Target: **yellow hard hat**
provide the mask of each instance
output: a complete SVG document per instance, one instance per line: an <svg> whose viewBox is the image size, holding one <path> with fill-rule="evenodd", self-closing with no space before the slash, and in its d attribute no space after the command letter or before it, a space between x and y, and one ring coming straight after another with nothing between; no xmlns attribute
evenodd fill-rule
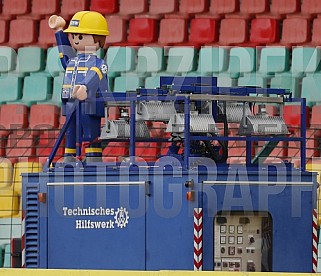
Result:
<svg viewBox="0 0 321 276"><path fill-rule="evenodd" d="M108 26L106 20L103 15L97 12L91 11L80 11L75 14L72 18L70 22L69 27L63 32L70 33L84 34L99 35L108 36L109 34Z"/></svg>

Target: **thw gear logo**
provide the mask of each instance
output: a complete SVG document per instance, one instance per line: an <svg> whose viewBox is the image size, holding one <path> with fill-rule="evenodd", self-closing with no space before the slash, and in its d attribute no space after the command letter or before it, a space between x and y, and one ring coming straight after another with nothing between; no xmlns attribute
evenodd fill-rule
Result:
<svg viewBox="0 0 321 276"><path fill-rule="evenodd" d="M117 208L117 211L115 213L115 217L114 215L115 222L117 226L117 227L122 228L126 227L128 223L129 217L128 211L123 207Z"/></svg>

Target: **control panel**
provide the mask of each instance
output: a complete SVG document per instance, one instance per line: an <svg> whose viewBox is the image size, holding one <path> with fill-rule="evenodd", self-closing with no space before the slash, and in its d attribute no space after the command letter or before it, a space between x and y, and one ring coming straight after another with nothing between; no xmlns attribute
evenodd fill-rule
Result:
<svg viewBox="0 0 321 276"><path fill-rule="evenodd" d="M214 270L221 271L247 271L251 272L258 271L266 271L266 267L270 267L269 263L263 265L263 270L262 267L262 262L266 262L268 260L263 260L263 256L268 257L272 243L272 235L270 219L267 213L241 213L233 212L228 214L221 213L215 217L214 224Z"/></svg>

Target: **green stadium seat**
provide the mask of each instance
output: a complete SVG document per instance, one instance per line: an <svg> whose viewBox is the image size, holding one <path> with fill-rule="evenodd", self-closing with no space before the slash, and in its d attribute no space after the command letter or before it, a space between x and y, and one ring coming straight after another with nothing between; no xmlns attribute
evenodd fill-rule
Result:
<svg viewBox="0 0 321 276"><path fill-rule="evenodd" d="M11 242L11 238L21 238L21 218L15 218L9 217L11 218L0 218L0 249L5 249L6 245L10 243Z"/></svg>
<svg viewBox="0 0 321 276"><path fill-rule="evenodd" d="M145 86L144 85L143 78L138 76L132 75L124 75L115 78L114 88L114 92L134 91L139 87Z"/></svg>
<svg viewBox="0 0 321 276"><path fill-rule="evenodd" d="M312 74L320 70L321 51L320 48L314 47L297 47L292 49L292 57L291 74L302 76L304 74Z"/></svg>
<svg viewBox="0 0 321 276"><path fill-rule="evenodd" d="M11 71L15 70L16 66L17 54L15 50L13 48L4 46L0 46L0 73L7 73Z"/></svg>
<svg viewBox="0 0 321 276"><path fill-rule="evenodd" d="M11 248L10 244L6 244L5 246L4 255L4 260L3 267L6 268L11 268Z"/></svg>
<svg viewBox="0 0 321 276"><path fill-rule="evenodd" d="M236 86L238 78L244 74L249 74L255 72L256 68L256 49L248 47L234 47L230 49L229 56L229 61L228 70L219 74L218 79L218 86Z"/></svg>
<svg viewBox="0 0 321 276"><path fill-rule="evenodd" d="M270 83L270 87L273 88L278 88L290 90L292 92L292 96L295 97L300 97L300 92L301 94L300 87L300 82L299 84L300 79L297 77L296 77L289 75L284 75L280 74L282 75L277 75L271 79Z"/></svg>
<svg viewBox="0 0 321 276"><path fill-rule="evenodd" d="M281 73L289 70L289 49L285 47L264 47L261 51L260 64L258 72L261 74L265 74L266 75L276 73Z"/></svg>
<svg viewBox="0 0 321 276"><path fill-rule="evenodd" d="M306 99L307 106L311 107L316 104L320 104L321 102L321 95L320 91L321 83L321 74L314 74L316 75L307 76L302 79L301 97Z"/></svg>
<svg viewBox="0 0 321 276"><path fill-rule="evenodd" d="M1 104L11 102L18 101L22 96L22 78L18 76L7 74L9 75L2 76L0 79L0 102Z"/></svg>
<svg viewBox="0 0 321 276"><path fill-rule="evenodd" d="M217 75L227 70L228 66L228 51L226 48L222 47L202 47L199 52L198 64L197 71L194 73L197 75L205 75L209 76L214 75L212 74Z"/></svg>
<svg viewBox="0 0 321 276"><path fill-rule="evenodd" d="M134 48L130 47L129 47L112 46L108 48L106 57L106 61L108 65L109 70L109 74L114 74L116 75L122 72L126 72L133 71L135 68L136 52Z"/></svg>
<svg viewBox="0 0 321 276"><path fill-rule="evenodd" d="M145 88L151 88L151 89L160 87L160 75L154 75L156 76L152 76L145 78Z"/></svg>
<svg viewBox="0 0 321 276"><path fill-rule="evenodd" d="M138 74L153 73L163 71L165 67L164 47L140 47L138 50L138 54L136 71Z"/></svg>
<svg viewBox="0 0 321 276"><path fill-rule="evenodd" d="M1 247L0 249L0 268L2 268L4 264L4 251Z"/></svg>
<svg viewBox="0 0 321 276"><path fill-rule="evenodd" d="M52 104L57 106L60 107L62 102L61 99L61 92L63 81L64 76L62 74L53 78L53 88L52 97L48 100L44 102L36 102L39 103L48 104Z"/></svg>
<svg viewBox="0 0 321 276"><path fill-rule="evenodd" d="M166 71L167 73L178 74L185 74L189 72L194 71L196 68L196 52L195 48L191 47L173 47L169 49L168 56L167 66Z"/></svg>
<svg viewBox="0 0 321 276"><path fill-rule="evenodd" d="M48 100L51 96L52 82L50 77L42 75L32 75L24 78L23 93L23 94L22 98L18 101L14 102L15 103L25 104L25 105L29 106L35 103L40 102L44 102Z"/></svg>
<svg viewBox="0 0 321 276"><path fill-rule="evenodd" d="M45 69L45 56L44 49L39 47L22 47L18 49L18 58L17 71L20 73L26 73L37 72Z"/></svg>
<svg viewBox="0 0 321 276"><path fill-rule="evenodd" d="M41 71L34 74L41 74L54 77L58 75L63 72L64 72L64 68L62 67L61 62L59 56L58 46L54 46L47 49L46 61L46 65L43 71Z"/></svg>

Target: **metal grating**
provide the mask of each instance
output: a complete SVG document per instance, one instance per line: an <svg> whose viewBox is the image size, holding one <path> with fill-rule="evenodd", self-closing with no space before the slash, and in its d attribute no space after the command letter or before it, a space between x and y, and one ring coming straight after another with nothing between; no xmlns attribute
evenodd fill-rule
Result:
<svg viewBox="0 0 321 276"><path fill-rule="evenodd" d="M39 268L39 215L38 194L39 188L36 186L26 185L26 197L25 202L26 200L25 215L25 234L26 268Z"/></svg>
<svg viewBox="0 0 321 276"><path fill-rule="evenodd" d="M143 120L148 121L146 120L157 121L169 121L172 115L176 114L175 105L174 107L174 102L163 102L153 101L150 101L146 102L139 102L137 108L136 120Z"/></svg>

